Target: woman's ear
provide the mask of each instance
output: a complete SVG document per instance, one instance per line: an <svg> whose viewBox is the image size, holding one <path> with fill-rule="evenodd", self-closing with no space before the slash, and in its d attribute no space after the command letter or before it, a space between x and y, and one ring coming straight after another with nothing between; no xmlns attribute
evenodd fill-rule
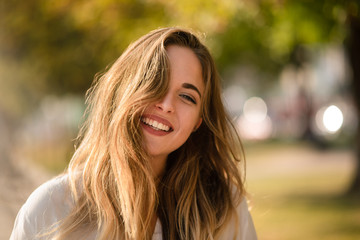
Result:
<svg viewBox="0 0 360 240"><path fill-rule="evenodd" d="M193 132L195 132L200 126L202 122L202 118L199 118L199 120L195 127L194 126Z"/></svg>

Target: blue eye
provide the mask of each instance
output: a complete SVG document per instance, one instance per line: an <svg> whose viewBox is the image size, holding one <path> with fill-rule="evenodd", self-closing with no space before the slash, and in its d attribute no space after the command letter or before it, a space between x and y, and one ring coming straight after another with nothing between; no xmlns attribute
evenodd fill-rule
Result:
<svg viewBox="0 0 360 240"><path fill-rule="evenodd" d="M193 103L193 104L197 104L195 99L192 97L188 95L184 94L181 94L179 95L187 101L189 101Z"/></svg>

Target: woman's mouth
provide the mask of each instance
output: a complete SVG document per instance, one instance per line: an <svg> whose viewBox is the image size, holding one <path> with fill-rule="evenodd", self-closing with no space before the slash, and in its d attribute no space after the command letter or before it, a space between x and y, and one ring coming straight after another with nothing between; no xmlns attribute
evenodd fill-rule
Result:
<svg viewBox="0 0 360 240"><path fill-rule="evenodd" d="M151 118L146 117L142 117L141 120L141 122L150 127L154 129L155 130L159 131L170 132L174 130L169 126L163 123L157 121Z"/></svg>

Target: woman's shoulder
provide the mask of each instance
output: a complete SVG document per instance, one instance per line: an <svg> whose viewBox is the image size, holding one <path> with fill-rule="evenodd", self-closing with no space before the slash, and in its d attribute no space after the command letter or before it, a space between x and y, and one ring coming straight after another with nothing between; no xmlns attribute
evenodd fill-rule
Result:
<svg viewBox="0 0 360 240"><path fill-rule="evenodd" d="M71 195L69 181L69 176L66 174L55 177L46 182L41 185L32 193L27 201L27 202L36 204L38 201L40 204L63 203L69 203L69 200L71 200Z"/></svg>
<svg viewBox="0 0 360 240"><path fill-rule="evenodd" d="M229 221L226 226L223 230L220 239L226 239L247 240L256 240L257 236L250 211L248 203L249 202L245 194L237 188L233 186L231 188L232 192L234 211Z"/></svg>
<svg viewBox="0 0 360 240"><path fill-rule="evenodd" d="M235 225L233 229L237 231L235 235L236 235L236 239L253 240L257 239L257 237L254 225L250 211L248 203L249 202L246 196L242 196L240 200L235 208L236 210L236 221L233 221L232 225Z"/></svg>
<svg viewBox="0 0 360 240"><path fill-rule="evenodd" d="M54 226L65 217L69 214L74 205L74 201L69 186L69 179L68 175L61 175L46 182L37 188L29 197L20 210L16 218L11 239L24 239L23 236L27 239L32 236L33 237L40 232Z"/></svg>
<svg viewBox="0 0 360 240"><path fill-rule="evenodd" d="M72 197L69 186L69 182L68 175L61 175L50 180L44 183L35 190L29 197L24 205L28 208L28 211L38 212L40 210L51 212L65 208L73 205Z"/></svg>

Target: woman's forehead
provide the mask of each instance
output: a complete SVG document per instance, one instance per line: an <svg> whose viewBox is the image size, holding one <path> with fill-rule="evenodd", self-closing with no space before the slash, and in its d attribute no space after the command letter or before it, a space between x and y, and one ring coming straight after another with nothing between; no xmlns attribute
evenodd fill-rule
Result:
<svg viewBox="0 0 360 240"><path fill-rule="evenodd" d="M167 48L170 66L170 78L173 78L182 85L189 86L195 86L198 90L199 94L202 95L204 88L204 83L202 71L202 66L198 58L191 48L174 45L172 45Z"/></svg>

